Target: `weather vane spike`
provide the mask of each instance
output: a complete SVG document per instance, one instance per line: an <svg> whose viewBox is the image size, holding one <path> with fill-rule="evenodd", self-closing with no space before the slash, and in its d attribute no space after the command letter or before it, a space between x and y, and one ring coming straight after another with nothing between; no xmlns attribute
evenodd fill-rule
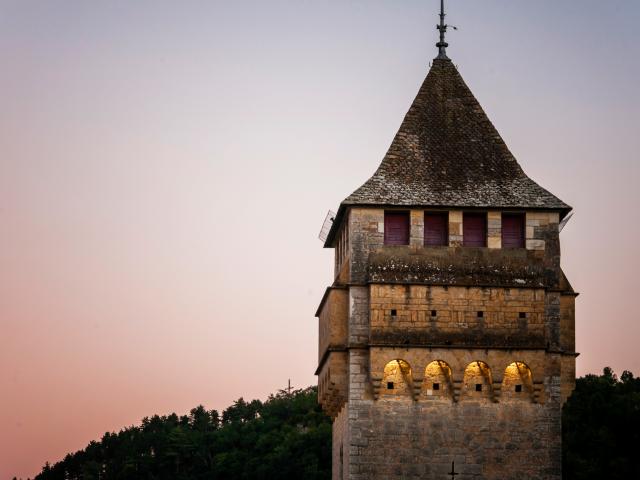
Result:
<svg viewBox="0 0 640 480"><path fill-rule="evenodd" d="M449 59L446 53L446 48L448 44L445 40L445 35L448 27L451 26L455 30L457 30L457 27L450 25L445 24L444 20L446 16L444 12L444 0L441 0L440 23L437 27L440 33L440 39L436 46L438 47L439 51L437 59Z"/></svg>

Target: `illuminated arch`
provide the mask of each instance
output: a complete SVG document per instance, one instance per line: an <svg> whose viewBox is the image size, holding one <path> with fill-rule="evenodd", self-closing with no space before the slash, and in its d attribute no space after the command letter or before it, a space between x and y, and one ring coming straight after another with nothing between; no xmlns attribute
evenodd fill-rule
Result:
<svg viewBox="0 0 640 480"><path fill-rule="evenodd" d="M451 375L451 368L447 363L441 360L436 360L426 365L422 388L422 393L428 397L448 397L452 394Z"/></svg>
<svg viewBox="0 0 640 480"><path fill-rule="evenodd" d="M531 399L533 395L533 388L532 373L527 364L517 361L508 365L505 370L501 390L501 399Z"/></svg>
<svg viewBox="0 0 640 480"><path fill-rule="evenodd" d="M389 361L384 368L384 372L380 391L383 396L407 396L411 397L411 392L413 383L411 369L410 365L405 361L401 359Z"/></svg>
<svg viewBox="0 0 640 480"><path fill-rule="evenodd" d="M479 361L473 361L465 369L463 383L463 394L466 396L480 398L489 398L493 396L492 387L492 378L490 368L485 362Z"/></svg>

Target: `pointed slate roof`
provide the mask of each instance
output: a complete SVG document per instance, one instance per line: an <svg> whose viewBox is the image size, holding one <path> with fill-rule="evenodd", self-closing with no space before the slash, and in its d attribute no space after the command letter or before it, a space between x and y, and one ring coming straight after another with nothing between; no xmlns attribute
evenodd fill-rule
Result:
<svg viewBox="0 0 640 480"><path fill-rule="evenodd" d="M407 206L560 210L562 216L571 210L569 206L533 181L525 174L453 64L449 59L435 59L430 70L379 167L372 177L342 202L325 246L330 246L337 228L347 207L359 205L380 206Z"/></svg>

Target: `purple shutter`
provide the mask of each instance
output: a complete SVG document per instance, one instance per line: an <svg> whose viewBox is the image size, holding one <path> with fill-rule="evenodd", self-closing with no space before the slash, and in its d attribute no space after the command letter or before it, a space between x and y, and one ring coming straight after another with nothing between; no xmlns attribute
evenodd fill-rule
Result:
<svg viewBox="0 0 640 480"><path fill-rule="evenodd" d="M384 241L385 245L409 245L409 212L385 212L384 221L385 221L384 230Z"/></svg>
<svg viewBox="0 0 640 480"><path fill-rule="evenodd" d="M482 213L463 213L463 245L471 247L486 247L486 214Z"/></svg>
<svg viewBox="0 0 640 480"><path fill-rule="evenodd" d="M524 248L525 244L524 232L525 228L524 215L520 214L502 214L502 248Z"/></svg>
<svg viewBox="0 0 640 480"><path fill-rule="evenodd" d="M444 246L448 245L448 213L425 213L424 232L424 242L425 246Z"/></svg>

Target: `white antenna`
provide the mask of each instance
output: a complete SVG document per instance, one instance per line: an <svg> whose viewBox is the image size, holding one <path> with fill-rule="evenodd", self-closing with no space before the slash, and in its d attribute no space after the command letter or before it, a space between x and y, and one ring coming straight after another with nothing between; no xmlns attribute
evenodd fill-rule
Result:
<svg viewBox="0 0 640 480"><path fill-rule="evenodd" d="M329 210L326 216L320 232L318 236L321 241L324 242L326 241L328 234L333 224L336 214L334 211Z"/></svg>
<svg viewBox="0 0 640 480"><path fill-rule="evenodd" d="M571 218L573 216L574 212L572 212L560 222L558 227L559 231L560 232L561 232Z"/></svg>

